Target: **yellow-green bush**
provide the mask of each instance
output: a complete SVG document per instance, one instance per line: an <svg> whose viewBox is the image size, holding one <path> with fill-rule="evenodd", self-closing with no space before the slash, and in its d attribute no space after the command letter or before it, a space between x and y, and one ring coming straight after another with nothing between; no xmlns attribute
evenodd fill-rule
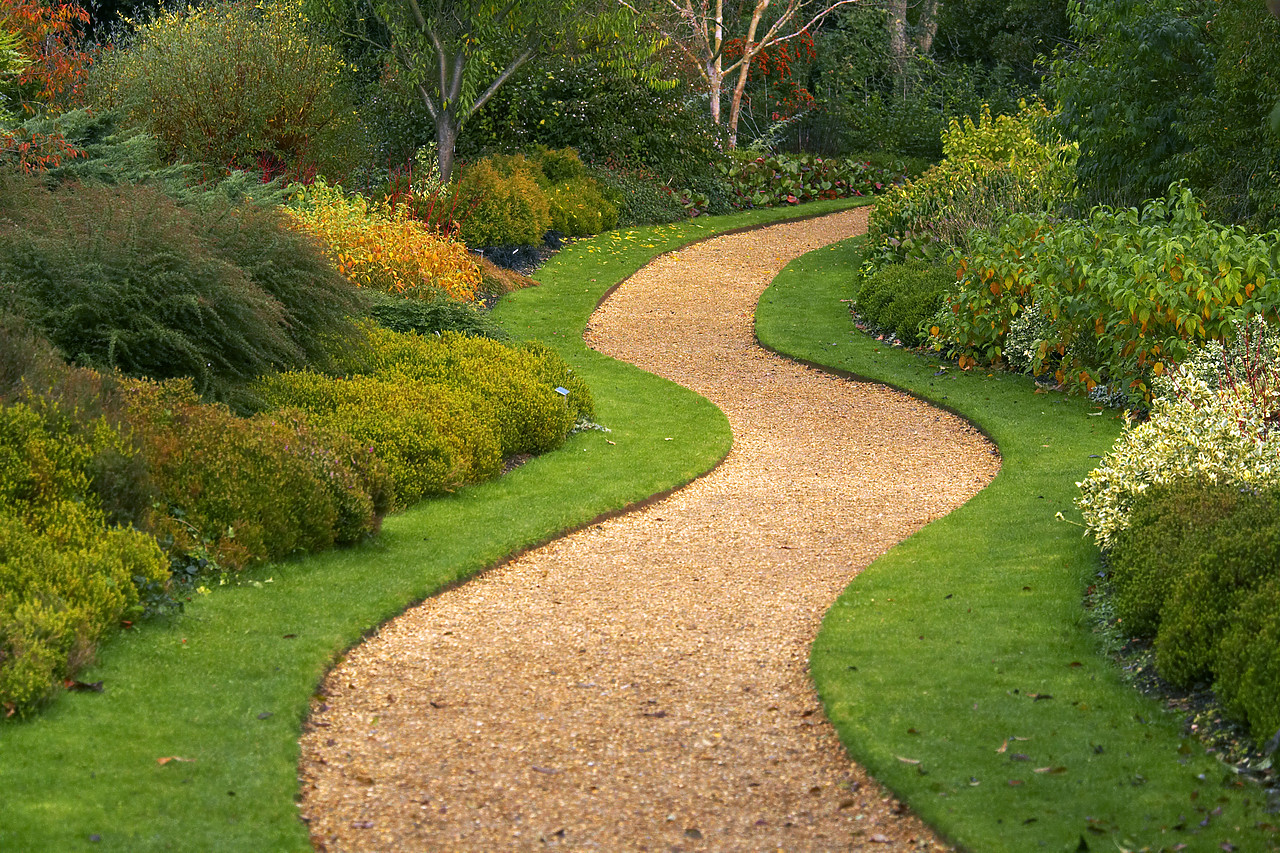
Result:
<svg viewBox="0 0 1280 853"><path fill-rule="evenodd" d="M426 496L443 493L497 474L504 456L544 452L561 444L577 422L594 414L590 392L554 352L536 343L514 347L489 339L448 332L438 335L403 334L368 324L366 346L347 354L350 376L344 380L308 372L280 374L261 381L259 391L268 404L301 408L315 421L349 434L372 448L386 463L395 483L396 503L402 507ZM555 391L558 386L570 391L565 397Z"/></svg>
<svg viewBox="0 0 1280 853"><path fill-rule="evenodd" d="M55 692L63 680L90 660L95 642L122 619L143 609L140 587L166 582L168 566L154 539L135 530L109 527L91 487L91 463L105 448L125 446L119 434L100 419L84 431L68 429L68 422L39 404L16 403L0 407L0 706L8 713L27 713Z"/></svg>
<svg viewBox="0 0 1280 853"><path fill-rule="evenodd" d="M270 404L301 409L315 422L345 434L367 446L383 461L394 485L395 505L403 508L425 497L453 491L465 484L493 476L500 470L502 455L491 406L464 387L414 381L402 376L357 375L343 379L310 372L291 372L268 377L260 385L262 395Z"/></svg>
<svg viewBox="0 0 1280 853"><path fill-rule="evenodd" d="M341 188L318 181L308 187L294 185L294 199L287 213L306 231L319 238L328 257L348 280L361 287L412 298L428 298L441 293L458 300L471 301L481 280L481 272L477 262L461 243L432 231L408 214L403 206L393 206L385 201L372 205L359 195L347 195Z"/></svg>
<svg viewBox="0 0 1280 853"><path fill-rule="evenodd" d="M461 225L460 236L468 246L540 245L551 224L549 204L545 192L538 182L536 168L519 154L507 157L483 159L464 169L455 191L458 197L457 209L469 212Z"/></svg>
<svg viewBox="0 0 1280 853"><path fill-rule="evenodd" d="M570 237L582 237L597 234L617 227L618 213L616 206L605 198L598 183L591 178L579 177L552 186L547 193L552 229Z"/></svg>

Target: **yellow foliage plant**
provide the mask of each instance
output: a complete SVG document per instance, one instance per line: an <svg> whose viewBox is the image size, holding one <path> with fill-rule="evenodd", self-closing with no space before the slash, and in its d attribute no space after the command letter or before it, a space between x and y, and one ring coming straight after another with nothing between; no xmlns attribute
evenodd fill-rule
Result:
<svg viewBox="0 0 1280 853"><path fill-rule="evenodd" d="M480 266L463 244L434 232L410 216L403 206L393 206L384 201L372 204L359 195L348 195L338 186L318 181L309 187L297 186L287 213L299 226L319 239L327 255L343 275L356 285L410 298L428 298L440 292L459 300L473 301L481 278Z"/></svg>

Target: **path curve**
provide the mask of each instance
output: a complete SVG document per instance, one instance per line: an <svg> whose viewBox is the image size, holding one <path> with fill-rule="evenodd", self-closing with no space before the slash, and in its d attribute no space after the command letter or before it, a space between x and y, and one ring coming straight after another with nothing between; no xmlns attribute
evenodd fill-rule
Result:
<svg viewBox="0 0 1280 853"><path fill-rule="evenodd" d="M687 385L725 410L734 431L734 448L720 467L665 500L566 537L427 601L388 624L333 671L302 743L303 812L319 850L592 850L733 851L936 850L945 846L848 759L821 710L807 672L807 654L823 613L858 570L920 526L961 504L993 478L999 464L990 445L968 424L904 394L827 375L765 352L754 343L753 308L765 286L793 258L865 229L866 210L858 210L710 240L657 259L627 282L593 315L586 339L596 349Z"/></svg>

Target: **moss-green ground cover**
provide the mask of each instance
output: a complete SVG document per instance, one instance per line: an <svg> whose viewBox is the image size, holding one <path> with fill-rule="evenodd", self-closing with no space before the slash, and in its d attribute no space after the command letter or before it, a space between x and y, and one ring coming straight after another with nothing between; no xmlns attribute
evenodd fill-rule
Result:
<svg viewBox="0 0 1280 853"><path fill-rule="evenodd" d="M711 467L730 448L731 436L723 414L694 393L589 351L580 340L587 317L607 289L660 253L726 230L849 207L844 201L685 222L670 226L610 233L568 247L538 275L542 285L509 296L496 313L515 338L539 338L555 346L588 381L597 399L597 418L613 432L579 434L560 450L536 459L505 477L389 517L381 537L360 547L256 569L205 595L195 594L182 615L143 625L109 644L82 680L103 683L104 693L68 693L33 721L0 723L0 851L151 850L282 851L311 849L295 808L297 740L312 694L329 665L368 630L403 610L406 605L569 528L681 484Z"/></svg>
<svg viewBox="0 0 1280 853"><path fill-rule="evenodd" d="M786 354L905 389L962 413L998 443L1004 462L996 481L962 508L924 529L865 570L829 611L811 655L812 671L827 711L852 755L953 843L974 851L1277 850L1276 816L1265 814L1263 791L1236 785L1235 773L1182 736L1178 721L1124 683L1114 667L1100 656L1081 604L1083 592L1100 568L1097 551L1079 528L1054 519L1058 511L1071 519L1077 482L1110 447L1122 428L1114 413L1060 394L1039 394L1027 377L965 373L853 331L845 305L858 249L854 240L808 255L788 266L762 298L756 319L760 342Z"/></svg>

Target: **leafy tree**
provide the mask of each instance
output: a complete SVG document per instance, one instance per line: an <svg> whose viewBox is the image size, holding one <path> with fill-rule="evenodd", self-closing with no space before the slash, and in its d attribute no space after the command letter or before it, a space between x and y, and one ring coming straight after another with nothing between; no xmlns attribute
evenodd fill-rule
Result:
<svg viewBox="0 0 1280 853"><path fill-rule="evenodd" d="M7 30L18 36L17 52L24 58L24 66L19 75L20 92L19 98L23 112L34 113L43 107L75 100L84 81L90 61L89 55L78 45L82 29L89 20L88 12L76 3L46 2L42 0L0 0L0 29Z"/></svg>
<svg viewBox="0 0 1280 853"><path fill-rule="evenodd" d="M657 46L640 32L635 15L608 0L312 0L331 24L349 36L362 39L375 48L434 121L440 174L446 178L452 177L457 140L466 122L526 65L537 58L594 56L613 72L657 82L657 69L651 61Z"/></svg>
<svg viewBox="0 0 1280 853"><path fill-rule="evenodd" d="M1040 75L1047 70L1047 57L1052 57L1055 50L1070 49L1072 43L1067 0L947 0L938 11L938 30L933 49L941 62L957 61L980 64L989 69L1004 66L1010 68L1022 86L1038 86Z"/></svg>

